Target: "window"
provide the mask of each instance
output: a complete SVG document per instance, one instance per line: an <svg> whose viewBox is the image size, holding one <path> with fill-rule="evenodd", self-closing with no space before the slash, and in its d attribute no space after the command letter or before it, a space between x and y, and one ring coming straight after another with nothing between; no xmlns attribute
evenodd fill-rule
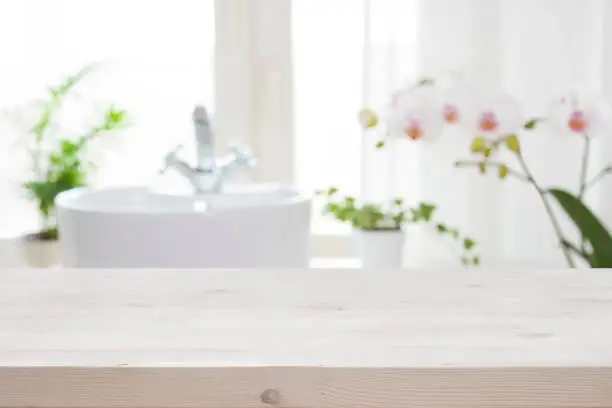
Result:
<svg viewBox="0 0 612 408"><path fill-rule="evenodd" d="M145 3L134 0L18 0L0 2L0 33L4 56L0 72L0 111L40 96L45 88L93 61L103 63L81 94L103 103L113 101L130 112L136 124L113 142L102 159L98 184L145 184L159 170L165 153L180 142L193 149L191 113L194 104L204 103L213 111L220 155L230 140L237 139L251 145L260 163L251 175L254 181L292 182L307 193L334 184L349 194L387 197L399 182L405 187L416 173L413 152L372 153L374 140L359 129L356 116L361 106L379 107L398 84L415 71L416 0L158 0ZM36 211L20 197L19 182L23 176L23 168L18 166L9 147L15 135L0 129L0 146L5 158L0 161L0 213L12 216L0 218L0 231L17 233L36 228ZM314 227L315 256L349 254L328 239L351 251L346 241L349 228L319 215L321 210L315 206Z"/></svg>
<svg viewBox="0 0 612 408"><path fill-rule="evenodd" d="M292 20L294 75L294 106L295 116L294 171L296 184L306 192L335 185L345 192L360 197L388 199L393 194L404 196L414 194L418 187L416 153L412 146L400 146L397 151L375 152L375 136L361 132L356 113L364 106L380 108L385 104L393 91L417 74L417 0L293 0ZM343 256L349 254L350 246L345 241L350 228L320 214L321 206L314 205L313 230L315 237L315 253L325 256Z"/></svg>
<svg viewBox="0 0 612 408"><path fill-rule="evenodd" d="M98 182L102 184L131 184L147 182L161 166L164 153L180 142L192 147L193 133L191 115L194 104L201 103L214 110L213 60L215 39L214 0L159 0L146 2L126 0L15 0L0 2L0 44L4 54L0 68L0 110L5 110L42 95L47 86L54 84L88 64L100 62L98 70L81 90L80 95L97 103L116 103L132 115L135 125L114 139L101 163ZM9 149L16 135L4 131L0 135L0 146L5 155L0 168L0 231L18 234L36 227L36 213L20 196L19 184L25 170L11 158L16 153ZM75 105L74 112L83 107Z"/></svg>
<svg viewBox="0 0 612 408"><path fill-rule="evenodd" d="M348 2L341 0L293 0L293 29L295 136L295 172L297 185L307 191L313 191L335 185L351 194L358 194L361 189L362 135L356 117L364 98L364 67L365 1ZM347 229L340 224L318 216L320 208L316 206L313 230L323 233L343 232Z"/></svg>

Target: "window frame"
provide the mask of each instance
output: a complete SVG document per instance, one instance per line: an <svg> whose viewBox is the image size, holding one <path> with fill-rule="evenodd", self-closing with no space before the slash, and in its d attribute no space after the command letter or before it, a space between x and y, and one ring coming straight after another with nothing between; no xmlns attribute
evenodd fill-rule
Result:
<svg viewBox="0 0 612 408"><path fill-rule="evenodd" d="M215 95L216 115L215 122L219 145L224 150L232 141L239 141L251 146L259 162L250 177L251 181L277 182L292 185L295 181L295 152L292 29L292 0L215 0L216 47L215 52ZM311 234L311 253L313 258L345 258L354 256L350 232L325 232L313 230ZM309 195L313 192L303 192Z"/></svg>

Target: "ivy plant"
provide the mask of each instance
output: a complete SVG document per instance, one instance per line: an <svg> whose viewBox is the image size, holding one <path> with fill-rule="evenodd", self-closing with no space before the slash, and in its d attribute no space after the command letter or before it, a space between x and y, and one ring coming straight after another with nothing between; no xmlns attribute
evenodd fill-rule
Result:
<svg viewBox="0 0 612 408"><path fill-rule="evenodd" d="M480 264L480 257L475 253L476 243L473 239L462 235L457 229L435 220L436 206L430 203L422 202L412 206L407 206L402 198L395 198L385 205L366 202L361 203L354 197L341 195L338 188L331 187L326 190L317 191L316 195L325 200L323 213L331 216L341 222L350 224L355 229L367 231L398 231L408 224L420 224L433 226L435 231L441 236L451 239L458 243L462 249L461 261L466 266L472 265L476 266Z"/></svg>

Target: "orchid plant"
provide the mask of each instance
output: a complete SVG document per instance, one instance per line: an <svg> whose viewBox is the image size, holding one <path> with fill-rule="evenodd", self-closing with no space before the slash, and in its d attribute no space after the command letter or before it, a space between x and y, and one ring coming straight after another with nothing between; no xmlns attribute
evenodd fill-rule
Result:
<svg viewBox="0 0 612 408"><path fill-rule="evenodd" d="M539 197L553 228L561 250L569 267L575 267L578 257L594 268L612 268L612 236L603 224L583 202L588 190L612 170L612 166L608 165L591 178L588 173L592 138L606 128L612 109L605 102L574 93L561 97L553 103L547 118L529 118L522 115L520 103L508 94L483 94L471 89L460 81L451 81L451 85L441 85L439 80L423 79L414 85L402 89L392 97L390 108L385 120L387 137L400 137L415 141L430 139L440 134L446 126L460 126L472 134L470 150L472 158L455 162L457 168L476 168L480 174L495 173L500 180L512 178L531 185ZM536 179L525 157L521 140L527 134L544 125L550 125L555 131L582 139L584 145L579 187L576 194L563 189L546 187ZM555 200L574 223L581 236L580 242L573 244L562 229L559 217L552 206ZM381 115L370 109L363 109L358 116L364 129L372 129L381 126ZM513 168L505 158L508 151L516 160L517 168ZM376 146L382 149L387 140L380 140Z"/></svg>

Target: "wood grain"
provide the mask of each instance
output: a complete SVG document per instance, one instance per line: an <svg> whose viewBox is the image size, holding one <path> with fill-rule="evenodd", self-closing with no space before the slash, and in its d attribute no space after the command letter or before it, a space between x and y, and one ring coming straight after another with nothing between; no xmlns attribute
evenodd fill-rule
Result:
<svg viewBox="0 0 612 408"><path fill-rule="evenodd" d="M526 407L550 408L573 407L612 407L612 273L608 271L451 271L279 270L275 271L69 270L0 270L0 407L83 408L236 408L269 407L259 398L266 389L278 390L281 397L277 407L297 408Z"/></svg>
<svg viewBox="0 0 612 408"><path fill-rule="evenodd" d="M593 407L610 408L612 400L612 369L526 369L522 368L502 369L401 369L302 367L216 368L10 368L0 368L0 407L86 408L202 408L262 408L270 406L261 402L261 394L268 389L276 389L281 396L278 407L355 408L398 408L443 407L453 408L530 407L544 408L579 407L584 408Z"/></svg>

